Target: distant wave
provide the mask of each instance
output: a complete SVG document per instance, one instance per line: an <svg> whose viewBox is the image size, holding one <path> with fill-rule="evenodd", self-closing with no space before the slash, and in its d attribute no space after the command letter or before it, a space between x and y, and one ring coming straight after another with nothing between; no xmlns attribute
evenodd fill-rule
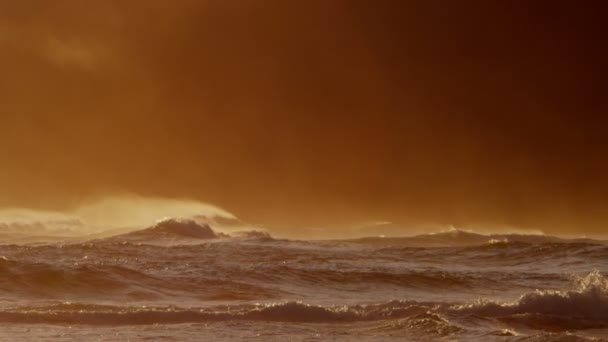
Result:
<svg viewBox="0 0 608 342"><path fill-rule="evenodd" d="M408 237L371 237L349 240L356 243L375 245L399 246L420 247L458 247L477 246L487 244L497 244L520 243L533 244L556 243L577 243L600 244L608 244L607 241L583 238L577 239L569 239L546 235L534 234L484 234L473 232L454 229L453 230L436 233L425 234Z"/></svg>
<svg viewBox="0 0 608 342"><path fill-rule="evenodd" d="M163 217L180 217L192 220L215 227L223 227L227 230L240 230L253 228L242 222L231 213L219 207L197 201L162 198L141 197L136 195L123 194L88 200L72 209L59 212L24 208L0 208L0 244L20 244L54 242L62 240L87 239L92 239L114 235L153 225L156 220Z"/></svg>
<svg viewBox="0 0 608 342"><path fill-rule="evenodd" d="M159 221L151 227L113 236L102 240L108 242L114 242L118 241L125 242L149 244L178 245L195 244L207 240L212 240L232 238L244 239L262 241L269 241L274 239L267 232L259 231L240 231L230 234L215 231L210 224L202 222L200 219L167 218Z"/></svg>
<svg viewBox="0 0 608 342"><path fill-rule="evenodd" d="M264 241L275 241L275 240L270 234L270 233L263 231L252 230L248 231L240 231L230 234L230 236L238 238L253 240Z"/></svg>
<svg viewBox="0 0 608 342"><path fill-rule="evenodd" d="M148 240L160 238L178 238L201 239L215 239L220 236L207 224L199 224L193 220L170 218L159 221L151 227L146 229L136 231L115 237L130 240Z"/></svg>

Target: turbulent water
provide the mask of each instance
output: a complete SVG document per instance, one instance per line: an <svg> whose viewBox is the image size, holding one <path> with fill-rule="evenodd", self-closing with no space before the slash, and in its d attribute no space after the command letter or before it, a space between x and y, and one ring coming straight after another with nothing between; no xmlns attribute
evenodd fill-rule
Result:
<svg viewBox="0 0 608 342"><path fill-rule="evenodd" d="M215 232L208 226L188 221L169 220L148 229L108 238L31 244L3 244L0 248L0 340L73 340L206 340L383 341L598 341L608 337L608 259L608 245L601 241L585 240L565 240L544 236L508 235L492 236L456 231L405 238L373 238L337 241L296 241L275 239L265 233L251 232L229 236Z"/></svg>

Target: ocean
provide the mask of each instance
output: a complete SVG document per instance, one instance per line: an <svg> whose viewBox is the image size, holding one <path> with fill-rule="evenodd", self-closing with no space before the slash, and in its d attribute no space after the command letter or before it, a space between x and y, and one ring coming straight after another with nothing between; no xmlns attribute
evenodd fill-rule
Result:
<svg viewBox="0 0 608 342"><path fill-rule="evenodd" d="M263 232L223 234L204 224L175 219L161 222L150 228L115 236L20 243L6 242L0 246L0 341L145 341L553 341L608 341L608 267L608 244L603 241L587 239L566 239L548 236L511 234L494 235L455 230L409 237L393 238L374 237L344 240L311 241L279 239Z"/></svg>

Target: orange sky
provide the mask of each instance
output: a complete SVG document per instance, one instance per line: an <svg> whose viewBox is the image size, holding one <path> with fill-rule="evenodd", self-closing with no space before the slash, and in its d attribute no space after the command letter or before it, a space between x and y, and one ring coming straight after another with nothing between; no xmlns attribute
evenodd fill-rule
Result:
<svg viewBox="0 0 608 342"><path fill-rule="evenodd" d="M607 54L601 12L591 0L583 5L558 1L515 2L461 1L253 1L182 0L178 1L67 0L49 1L0 1L0 206L60 209L78 204L82 199L121 192L172 198L188 198L216 204L248 221L275 227L342 227L381 219L402 224L506 225L558 233L602 233L608 222L608 155L605 83Z"/></svg>

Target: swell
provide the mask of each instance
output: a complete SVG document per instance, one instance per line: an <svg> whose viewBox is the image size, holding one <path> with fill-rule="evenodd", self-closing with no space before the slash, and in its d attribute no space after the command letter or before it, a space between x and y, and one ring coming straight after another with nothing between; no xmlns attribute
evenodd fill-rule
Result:
<svg viewBox="0 0 608 342"><path fill-rule="evenodd" d="M291 286L298 286L306 288L330 287L330 288L363 290L368 289L377 289L381 286L386 287L394 287L410 289L463 290L477 288L499 289L504 287L504 283L478 274L477 275L460 272L434 271L429 270L421 271L396 272L389 270L371 270L367 271L351 269L308 269L286 266L274 266L250 272L245 272L244 276L253 281L270 284L285 284Z"/></svg>
<svg viewBox="0 0 608 342"><path fill-rule="evenodd" d="M363 321L373 321L408 317L424 313L429 309L429 305L408 301L396 301L382 304L363 306L349 306L327 307L310 305L297 302L291 302L262 305L248 305L193 309L183 309L174 307L130 308L111 306L76 304L69 303L39 307L25 307L0 311L0 322L9 323L37 324L41 323L58 324L117 325L158 324L171 324L237 320L279 322L318 323L343 323Z"/></svg>
<svg viewBox="0 0 608 342"><path fill-rule="evenodd" d="M150 274L119 265L99 263L77 263L58 265L40 262L18 261L8 259L4 256L0 261L0 290L5 300L22 298L27 299L86 299L93 298L100 300L121 301L125 299L134 300L156 300L174 298L202 300L226 300L261 299L273 297L276 293L255 285L224 279L174 275L170 277Z"/></svg>
<svg viewBox="0 0 608 342"><path fill-rule="evenodd" d="M587 270L602 267L608 251L608 246L583 243L555 243L529 244L516 242L500 243L465 248L452 253L452 259L459 259L468 264L483 267L487 265L502 266L513 266L523 270L537 270L543 272L547 270L573 272L582 267Z"/></svg>
<svg viewBox="0 0 608 342"><path fill-rule="evenodd" d="M552 265L568 265L577 263L584 264L588 262L603 263L608 255L608 246L597 244L581 243L577 242L571 243L548 243L534 244L512 241L493 241L482 245L462 247L452 247L432 248L388 247L380 248L378 252L390 256L412 259L424 262L442 264L447 261L480 266L491 265L512 266L532 264L536 265L540 262L546 262Z"/></svg>
<svg viewBox="0 0 608 342"><path fill-rule="evenodd" d="M89 299L120 300L124 299L143 300L178 299L217 300L270 299L297 289L304 292L311 289L324 288L367 290L378 290L379 286L415 289L444 289L499 288L503 285L498 281L479 275L440 271L415 271L396 273L390 270L324 269L312 269L268 263L261 265L234 267L223 266L205 267L204 263L182 268L164 269L162 263L157 265L145 264L123 265L89 262L54 264L39 262L10 260L0 258L0 292L6 298Z"/></svg>
<svg viewBox="0 0 608 342"><path fill-rule="evenodd" d="M308 244L275 241L271 243L225 241L200 245L161 248L128 244L84 244L60 246L20 247L1 248L10 259L0 260L0 292L6 297L63 299L144 300L170 299L223 300L296 298L306 299L321 288L339 291L362 291L378 293L385 289L410 289L430 292L438 290L462 291L477 290L481 293L507 290L524 291L531 288L531 283L551 287L558 286L567 280L558 274L472 270L447 270L442 266L447 261L462 264L460 261L487 263L492 257L467 248L442 250L380 249L370 258L368 249L362 250L345 248L338 251ZM419 267L412 269L401 263L405 261L435 260L441 267ZM490 246L488 250L493 251L498 247Z"/></svg>
<svg viewBox="0 0 608 342"><path fill-rule="evenodd" d="M583 238L579 238L571 239L554 236L534 234L517 234L513 233L497 234L485 234L468 231L454 229L448 231L404 237L387 237L389 238L368 237L352 240L352 242L361 244L385 246L403 246L429 248L448 247L465 247L478 246L490 243L510 242L532 244L559 243L573 243L606 244L608 241Z"/></svg>

